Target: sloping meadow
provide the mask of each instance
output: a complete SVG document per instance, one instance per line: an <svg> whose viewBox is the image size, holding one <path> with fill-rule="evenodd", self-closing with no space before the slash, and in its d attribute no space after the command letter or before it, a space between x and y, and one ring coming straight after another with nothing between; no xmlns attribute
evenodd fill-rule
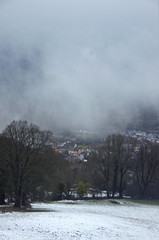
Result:
<svg viewBox="0 0 159 240"><path fill-rule="evenodd" d="M0 239L3 240L24 240L29 238L31 240L50 240L55 239L59 240L68 239L68 240L75 239L89 240L109 239L113 240L120 239L124 240L128 239L133 240L142 239L147 240L151 239L158 240L159 232L159 227L158 223L159 219L159 205L152 205L136 203L127 201L119 202L116 204L111 203L106 200L101 201L67 201L50 203L36 203L32 205L33 209L38 211L26 212L12 212L0 213Z"/></svg>

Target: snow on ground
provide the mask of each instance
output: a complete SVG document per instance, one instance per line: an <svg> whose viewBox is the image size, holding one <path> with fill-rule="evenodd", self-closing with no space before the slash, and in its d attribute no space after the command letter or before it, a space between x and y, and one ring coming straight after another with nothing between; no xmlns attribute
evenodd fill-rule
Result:
<svg viewBox="0 0 159 240"><path fill-rule="evenodd" d="M159 206L135 204L124 204L118 205L110 203L107 201L77 201L75 202L56 202L49 204L40 203L38 204L33 204L33 208L46 208L52 210L47 212L22 212L0 213L0 240L74 240L107 240L105 239L116 240L120 239L125 240L159 240Z"/></svg>

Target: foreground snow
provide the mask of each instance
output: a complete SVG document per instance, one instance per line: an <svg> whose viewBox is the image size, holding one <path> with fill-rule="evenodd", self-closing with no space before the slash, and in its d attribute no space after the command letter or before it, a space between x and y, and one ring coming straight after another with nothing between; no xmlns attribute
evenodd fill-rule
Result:
<svg viewBox="0 0 159 240"><path fill-rule="evenodd" d="M75 202L58 202L50 204L33 204L33 208L46 208L52 210L51 212L24 212L0 213L0 240L51 240L70 240L74 239L91 240L107 240L105 239L116 240L120 239L125 240L137 240L141 239L148 240L159 240L159 206L155 206L135 204L127 204L117 205L104 201L92 202L94 201L79 201Z"/></svg>

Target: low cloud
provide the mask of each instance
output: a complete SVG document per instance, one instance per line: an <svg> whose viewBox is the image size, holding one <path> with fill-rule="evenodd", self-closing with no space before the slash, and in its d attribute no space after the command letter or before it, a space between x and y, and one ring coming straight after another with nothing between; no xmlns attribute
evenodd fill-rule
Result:
<svg viewBox="0 0 159 240"><path fill-rule="evenodd" d="M151 106L156 110L159 102L158 90L159 86L158 80L159 70L159 37L158 8L157 1L141 0L129 2L125 0L103 0L99 1L81 0L56 1L28 0L0 1L0 109L1 113L0 124L2 130L12 119L27 119L46 128L88 128L94 130L111 127L111 119L115 118L125 124L131 120L139 112L139 106Z"/></svg>

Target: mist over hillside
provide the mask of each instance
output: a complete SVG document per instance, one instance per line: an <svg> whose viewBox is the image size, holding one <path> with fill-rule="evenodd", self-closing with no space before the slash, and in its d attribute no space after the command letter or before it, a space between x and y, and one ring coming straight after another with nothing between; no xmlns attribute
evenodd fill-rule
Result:
<svg viewBox="0 0 159 240"><path fill-rule="evenodd" d="M141 127L145 124L158 126L158 110L159 96L158 92L159 86L158 80L159 70L159 37L158 4L157 0L136 0L132 1L122 0L117 1L113 0L90 1L80 0L75 1L71 0L65 1L19 0L9 1L0 1L0 109L1 113L0 124L1 130L14 119L26 119L39 125L43 128L54 129L87 129L93 131L111 131L132 126ZM153 115L150 110L156 115L155 120L150 119ZM150 115L146 119L144 114Z"/></svg>

